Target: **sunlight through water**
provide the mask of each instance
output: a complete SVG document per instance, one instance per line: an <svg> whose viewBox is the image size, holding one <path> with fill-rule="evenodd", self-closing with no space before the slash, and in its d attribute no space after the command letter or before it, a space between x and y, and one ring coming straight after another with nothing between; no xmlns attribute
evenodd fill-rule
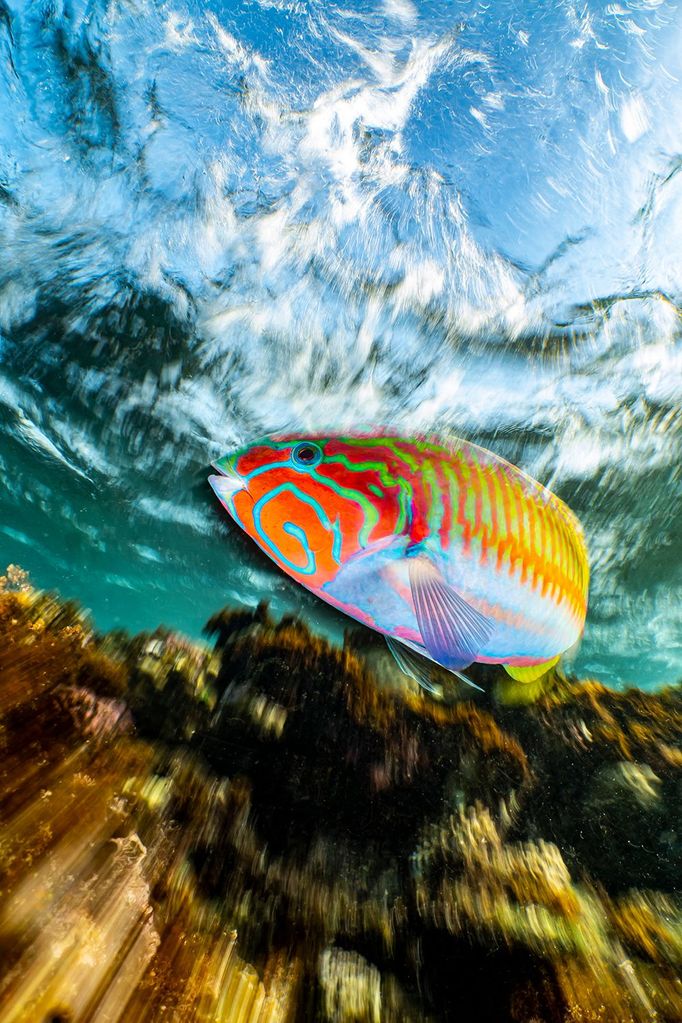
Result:
<svg viewBox="0 0 682 1023"><path fill-rule="evenodd" d="M206 482L209 461L270 431L351 431L378 425L458 434L493 449L554 490L580 515L593 567L589 613L575 670L618 686L654 687L682 676L682 533L680 469L682 417L682 20L677 2L646 0L608 4L452 3L387 0L382 4L289 0L190 3L104 0L0 0L0 565L19 561L37 584L83 600L99 627L151 628L164 621L194 636L222 603L256 605L263 596L337 635L344 626L261 557L225 520Z"/></svg>

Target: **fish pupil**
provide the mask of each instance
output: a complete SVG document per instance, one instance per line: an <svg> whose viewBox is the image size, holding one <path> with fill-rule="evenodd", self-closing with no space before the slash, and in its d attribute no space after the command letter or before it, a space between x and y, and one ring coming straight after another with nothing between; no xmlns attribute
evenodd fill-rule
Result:
<svg viewBox="0 0 682 1023"><path fill-rule="evenodd" d="M300 464L308 466L313 464L319 461L321 457L321 453L318 448L310 444L304 443L296 447L293 452L294 461Z"/></svg>

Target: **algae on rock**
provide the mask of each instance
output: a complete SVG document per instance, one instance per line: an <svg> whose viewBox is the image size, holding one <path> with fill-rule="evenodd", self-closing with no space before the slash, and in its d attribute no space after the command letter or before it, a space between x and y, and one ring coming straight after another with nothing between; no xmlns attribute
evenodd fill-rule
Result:
<svg viewBox="0 0 682 1023"><path fill-rule="evenodd" d="M78 607L37 592L15 568L0 587L1 891L0 1018L4 1021L325 1021L577 1021L678 1023L682 1017L682 909L679 892L682 770L682 697L678 686L657 694L616 692L559 678L531 704L500 702L494 670L483 671L489 691L436 704L390 672L377 646L356 631L339 650L290 617L275 623L263 605L254 612L219 612L207 625L215 647L192 644L167 629L137 637L96 635Z"/></svg>

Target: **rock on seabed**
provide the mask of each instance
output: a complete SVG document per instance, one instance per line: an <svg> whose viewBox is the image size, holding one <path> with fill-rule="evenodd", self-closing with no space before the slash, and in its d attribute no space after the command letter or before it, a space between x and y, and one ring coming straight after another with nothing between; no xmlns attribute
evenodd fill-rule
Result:
<svg viewBox="0 0 682 1023"><path fill-rule="evenodd" d="M491 669L480 674L487 691L435 702L412 689L366 633L349 633L344 650L336 649L292 618L274 622L263 605L254 612L222 610L206 626L214 647L190 643L174 632L97 636L77 606L33 590L14 566L0 581L0 950L0 1018L3 1023L133 1023L137 1021L334 1021L340 1023L419 1021L573 1023L679 1023L682 1019L682 694L678 685L656 693L612 691L597 683L556 678L533 702L506 699L504 684Z"/></svg>

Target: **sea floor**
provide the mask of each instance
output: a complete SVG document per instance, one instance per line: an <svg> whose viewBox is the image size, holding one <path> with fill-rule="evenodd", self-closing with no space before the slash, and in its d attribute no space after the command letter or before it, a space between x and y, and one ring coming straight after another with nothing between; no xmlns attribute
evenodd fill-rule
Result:
<svg viewBox="0 0 682 1023"><path fill-rule="evenodd" d="M673 685L658 692L613 691L596 682L553 676L543 688L510 687L493 668L476 676L486 691L458 690L436 703L400 676L369 633L349 632L344 649L334 647L291 617L275 622L263 605L255 613L222 610L208 622L205 647L166 630L140 635L96 634L78 606L39 592L14 568L0 585L0 891L0 1018L3 1023L132 1023L136 1021L369 1021L677 1023L682 1019L682 689Z"/></svg>

